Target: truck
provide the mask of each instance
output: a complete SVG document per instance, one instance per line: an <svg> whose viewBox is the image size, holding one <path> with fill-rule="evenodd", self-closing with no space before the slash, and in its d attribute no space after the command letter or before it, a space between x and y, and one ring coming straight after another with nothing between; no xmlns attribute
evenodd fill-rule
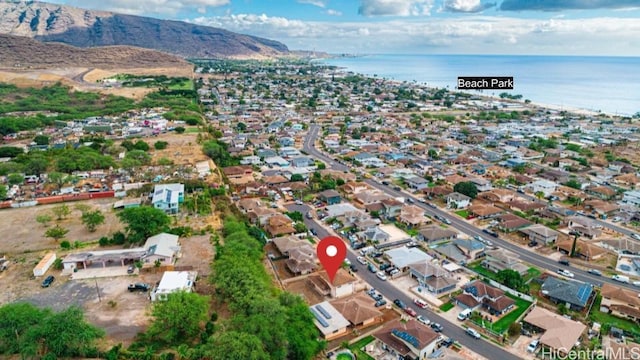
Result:
<svg viewBox="0 0 640 360"><path fill-rule="evenodd" d="M617 275L617 274L612 276L612 280L613 280L624 283L630 283L630 280L628 276L621 275Z"/></svg>
<svg viewBox="0 0 640 360"><path fill-rule="evenodd" d="M9 260L5 257L7 256L4 256L0 258L0 271L4 271L7 270L9 264Z"/></svg>

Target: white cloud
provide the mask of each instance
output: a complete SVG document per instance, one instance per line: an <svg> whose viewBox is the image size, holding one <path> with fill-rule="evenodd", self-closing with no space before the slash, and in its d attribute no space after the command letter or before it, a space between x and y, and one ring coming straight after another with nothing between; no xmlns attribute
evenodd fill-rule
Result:
<svg viewBox="0 0 640 360"><path fill-rule="evenodd" d="M282 41L292 49L311 49L340 53L393 53L490 54L545 54L640 55L640 22L631 18L553 19L539 20L475 15L462 18L395 19L383 21L324 22L318 21L307 21L253 14L237 14L213 18L201 17L190 21L199 24L208 25Z"/></svg>
<svg viewBox="0 0 640 360"><path fill-rule="evenodd" d="M408 16L429 15L433 4L433 0L361 0L361 4L358 10L359 14L366 16Z"/></svg>
<svg viewBox="0 0 640 360"><path fill-rule="evenodd" d="M325 8L326 6L326 2L322 0L297 0L298 3L304 4L308 4L322 8Z"/></svg>
<svg viewBox="0 0 640 360"><path fill-rule="evenodd" d="M339 16L343 15L343 13L337 10L331 9L327 9L326 14L333 16Z"/></svg>
<svg viewBox="0 0 640 360"><path fill-rule="evenodd" d="M443 5L443 9L447 11L458 12L465 12L472 13L479 12L491 7L495 6L495 3L482 3L481 0L444 0Z"/></svg>
<svg viewBox="0 0 640 360"><path fill-rule="evenodd" d="M90 9L94 9L110 11L127 14L140 15L158 14L167 15L174 15L181 11L187 11L194 10L200 13L206 13L207 7L217 7L230 4L230 0L49 0L53 2Z"/></svg>

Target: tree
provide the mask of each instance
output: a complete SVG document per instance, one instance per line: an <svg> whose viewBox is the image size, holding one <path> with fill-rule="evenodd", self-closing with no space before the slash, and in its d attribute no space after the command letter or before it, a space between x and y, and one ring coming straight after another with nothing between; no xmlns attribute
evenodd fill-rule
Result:
<svg viewBox="0 0 640 360"><path fill-rule="evenodd" d="M96 229L96 227L104 223L105 217L100 210L96 209L97 210L91 211L83 212L81 219L83 224L84 224L89 232L94 232Z"/></svg>
<svg viewBox="0 0 640 360"><path fill-rule="evenodd" d="M563 185L565 185L572 188L580 190L582 188L581 183L574 179L570 179Z"/></svg>
<svg viewBox="0 0 640 360"><path fill-rule="evenodd" d="M67 217L71 212L70 208L66 204L62 204L62 205L57 206L52 209L53 214L57 217L57 220L61 220Z"/></svg>
<svg viewBox="0 0 640 360"><path fill-rule="evenodd" d="M246 124L242 122L238 122L237 126L236 127L238 131L242 132L246 131L247 127L247 125Z"/></svg>
<svg viewBox="0 0 640 360"><path fill-rule="evenodd" d="M476 186L474 183L470 182L458 182L454 187L454 191L460 193L469 197L473 199L477 196L478 191Z"/></svg>
<svg viewBox="0 0 640 360"><path fill-rule="evenodd" d="M180 134L184 133L186 129L183 127L177 127L173 130L177 133Z"/></svg>
<svg viewBox="0 0 640 360"><path fill-rule="evenodd" d="M19 185L24 183L24 176L20 174L14 173L7 175L7 182L8 180L9 185Z"/></svg>
<svg viewBox="0 0 640 360"><path fill-rule="evenodd" d="M301 222L297 222L299 223L295 223L294 228L297 233L302 233L307 231L308 230L305 224Z"/></svg>
<svg viewBox="0 0 640 360"><path fill-rule="evenodd" d="M150 148L148 144L144 141L143 140L139 140L134 144L133 149L138 150L144 151L145 152L149 150Z"/></svg>
<svg viewBox="0 0 640 360"><path fill-rule="evenodd" d="M170 224L170 218L163 210L152 207L144 206L142 207L125 209L117 215L122 222L126 224L126 229L131 242L140 242L153 235L155 235L165 230Z"/></svg>
<svg viewBox="0 0 640 360"><path fill-rule="evenodd" d="M300 174L293 174L290 179L291 182L297 182L304 181L304 177Z"/></svg>
<svg viewBox="0 0 640 360"><path fill-rule="evenodd" d="M5 200L7 198L7 194L8 192L6 186L2 185L0 185L0 201L3 200Z"/></svg>
<svg viewBox="0 0 640 360"><path fill-rule="evenodd" d="M297 211L292 211L294 212L287 212L286 215L292 220L298 222L302 222L303 220L303 215L301 212Z"/></svg>
<svg viewBox="0 0 640 360"><path fill-rule="evenodd" d="M154 319L145 336L151 340L169 345L176 345L184 343L188 343L196 338L200 334L201 326L208 320L209 298L195 293L181 291L166 295L166 300L157 301L154 304L152 315Z"/></svg>
<svg viewBox="0 0 640 360"><path fill-rule="evenodd" d="M437 160L439 158L437 150L433 149L429 149L428 152L428 156L432 159Z"/></svg>
<svg viewBox="0 0 640 360"><path fill-rule="evenodd" d="M52 172L48 174L47 181L52 184L56 185L57 189L60 190L63 185L71 180L72 179L68 176L60 172Z"/></svg>
<svg viewBox="0 0 640 360"><path fill-rule="evenodd" d="M544 192L540 191L538 191L534 194L537 199L541 199L544 198Z"/></svg>
<svg viewBox="0 0 640 360"><path fill-rule="evenodd" d="M573 240L571 249L570 253L570 257L574 257L578 254L576 254L577 244L577 240L579 236L579 234L578 233L574 233L574 238Z"/></svg>
<svg viewBox="0 0 640 360"><path fill-rule="evenodd" d="M499 282L506 286L515 290L520 290L524 285L524 280L520 274L516 270L506 269L498 272L496 276Z"/></svg>
<svg viewBox="0 0 640 360"><path fill-rule="evenodd" d="M157 150L162 150L167 148L168 144L168 142L164 141L156 141L154 144L154 148Z"/></svg>
<svg viewBox="0 0 640 360"><path fill-rule="evenodd" d="M34 137L33 141L38 145L48 145L50 140L48 136L44 135L38 135Z"/></svg>
<svg viewBox="0 0 640 360"><path fill-rule="evenodd" d="M254 359L259 360L267 360L271 358L264 348L262 341L256 336L250 333L234 331L225 331L214 336L203 348L201 356L207 358L214 360L221 360L225 359L234 360Z"/></svg>
<svg viewBox="0 0 640 360"><path fill-rule="evenodd" d="M508 330L508 335L511 337L515 337L521 334L522 327L520 323L518 322L514 322L510 324Z"/></svg>
<svg viewBox="0 0 640 360"><path fill-rule="evenodd" d="M39 215L36 217L36 221L41 224L45 227L47 227L49 222L53 219L52 218L50 215L46 214L41 214L43 215Z"/></svg>
<svg viewBox="0 0 640 360"><path fill-rule="evenodd" d="M57 224L55 227L47 229L45 233L45 237L51 238L55 240L55 241L59 241L60 239L64 238L69 231L68 229L61 227Z"/></svg>

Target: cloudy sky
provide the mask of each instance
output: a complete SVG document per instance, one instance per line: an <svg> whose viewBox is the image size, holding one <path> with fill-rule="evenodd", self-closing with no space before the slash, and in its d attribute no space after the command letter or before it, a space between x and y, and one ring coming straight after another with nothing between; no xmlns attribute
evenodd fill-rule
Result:
<svg viewBox="0 0 640 360"><path fill-rule="evenodd" d="M284 42L291 49L302 49L340 53L467 54L539 54L640 56L640 0L48 0L56 3L169 19L183 20L198 24L215 26L238 32L270 38Z"/></svg>

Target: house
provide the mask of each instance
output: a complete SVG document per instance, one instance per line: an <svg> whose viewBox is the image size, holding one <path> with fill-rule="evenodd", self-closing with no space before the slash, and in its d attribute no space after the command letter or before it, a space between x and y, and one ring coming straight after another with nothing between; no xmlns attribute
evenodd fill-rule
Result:
<svg viewBox="0 0 640 360"><path fill-rule="evenodd" d="M400 201L396 199L392 198L388 198L381 201L381 203L383 207L383 211L382 211L385 216L390 219L395 218L400 215L400 212L404 204Z"/></svg>
<svg viewBox="0 0 640 360"><path fill-rule="evenodd" d="M479 307L483 308L493 315L502 315L508 312L515 307L515 301L507 296L503 291L479 280L475 280L462 287L463 293L455 297L456 303L463 308L468 309L476 309Z"/></svg>
<svg viewBox="0 0 640 360"><path fill-rule="evenodd" d="M324 302L310 306L310 310L314 317L314 323L321 333L323 338L328 341L341 337L347 333L347 328L350 323L332 304L325 300Z"/></svg>
<svg viewBox="0 0 640 360"><path fill-rule="evenodd" d="M534 241L539 243L548 244L554 243L558 238L559 232L551 229L543 225L538 224L534 224L520 230L523 234L527 235L530 241Z"/></svg>
<svg viewBox="0 0 640 360"><path fill-rule="evenodd" d="M589 283L584 283L576 281L560 279L552 276L548 276L541 286L541 293L553 302L557 304L564 304L569 308L576 311L581 311L586 307L589 300L594 292L594 286Z"/></svg>
<svg viewBox="0 0 640 360"><path fill-rule="evenodd" d="M180 251L179 238L180 236L166 233L161 233L148 238L144 245L147 254L144 257L144 262L154 264L158 262L166 264L173 264L177 258Z"/></svg>
<svg viewBox="0 0 640 360"><path fill-rule="evenodd" d="M518 255L503 248L491 250L485 250L486 257L482 262L482 266L496 273L505 270L513 270L517 272L522 276L527 275L529 267L521 263Z"/></svg>
<svg viewBox="0 0 640 360"><path fill-rule="evenodd" d="M494 189L490 191L485 192L481 194L478 194L478 198L479 197L486 200L490 202L496 202L507 203L513 200L517 196L515 192L511 190L498 188L499 189Z"/></svg>
<svg viewBox="0 0 640 360"><path fill-rule="evenodd" d="M264 162L270 167L280 167L282 168L287 167L291 164L281 156L272 156L274 157L269 157L264 159Z"/></svg>
<svg viewBox="0 0 640 360"><path fill-rule="evenodd" d="M260 199L258 198L244 198L246 199L242 199L237 202L237 206L239 210L246 214L255 210L256 209L263 207L263 205Z"/></svg>
<svg viewBox="0 0 640 360"><path fill-rule="evenodd" d="M175 183L173 184L161 184L155 185L152 201L152 205L156 208L164 211L169 214L177 214L179 211L179 206L184 200L184 184Z"/></svg>
<svg viewBox="0 0 640 360"><path fill-rule="evenodd" d="M150 295L152 301L165 300L169 294L180 291L191 292L194 288L197 276L197 272L193 271L165 271L158 285L152 291Z"/></svg>
<svg viewBox="0 0 640 360"><path fill-rule="evenodd" d="M337 204L341 202L341 196L337 191L333 190L326 190L321 192L317 195L320 200L324 202L328 205L332 205Z"/></svg>
<svg viewBox="0 0 640 360"><path fill-rule="evenodd" d="M584 324L567 318L561 315L554 313L539 306L532 309L523 319L523 328L536 333L544 332L539 340L543 347L562 352L564 354L568 354L578 342L580 338L587 328Z"/></svg>
<svg viewBox="0 0 640 360"><path fill-rule="evenodd" d="M416 191L424 189L428 187L429 183L426 179L418 176L411 176L413 177L405 178L404 181L410 189L416 190Z"/></svg>
<svg viewBox="0 0 640 360"><path fill-rule="evenodd" d="M616 316L630 319L636 322L640 322L640 298L636 291L613 285L608 283L604 283L601 290L602 299L599 311L609 313Z"/></svg>
<svg viewBox="0 0 640 360"><path fill-rule="evenodd" d="M412 205L404 205L400 211L400 215L397 220L411 228L419 227L424 224L430 221L429 219L424 216L424 210L418 206Z"/></svg>
<svg viewBox="0 0 640 360"><path fill-rule="evenodd" d="M507 232L511 232L519 230L533 224L533 223L516 215L512 214L504 214L498 217L499 222L496 227L502 231Z"/></svg>
<svg viewBox="0 0 640 360"><path fill-rule="evenodd" d="M471 198L463 194L457 192L453 192L446 196L447 207L451 209L464 209L469 206L471 202Z"/></svg>
<svg viewBox="0 0 640 360"><path fill-rule="evenodd" d="M467 181L469 181L475 185L479 193L489 191L493 189L491 182L491 181L488 180L483 178L471 178Z"/></svg>
<svg viewBox="0 0 640 360"><path fill-rule="evenodd" d="M376 331L373 335L376 340L376 347L389 354L395 359L403 360L416 359L425 359L436 350L438 334L430 328L415 320L411 320L404 322L398 319L389 322L380 329ZM386 358L386 356L381 354L380 358Z"/></svg>
<svg viewBox="0 0 640 360"><path fill-rule="evenodd" d="M310 167L315 165L315 163L313 159L309 157L305 156L299 156L301 157L297 157L290 159L291 163L292 166L300 168L301 167Z"/></svg>
<svg viewBox="0 0 640 360"><path fill-rule="evenodd" d="M586 217L580 216L571 216L566 218L567 223L570 230L570 232L576 233L587 238L594 239L601 236L602 234L601 226L591 219Z"/></svg>
<svg viewBox="0 0 640 360"><path fill-rule="evenodd" d="M368 295L363 292L358 292L357 294L344 298L331 301L331 305L345 318L349 321L351 327L360 329L383 322L383 313L376 308Z"/></svg>
<svg viewBox="0 0 640 360"><path fill-rule="evenodd" d="M577 239L575 252L576 257L580 258L586 261L593 261L598 259L607 253L606 249L595 244L581 239ZM566 238L557 242L556 246L557 250L566 254L570 254L573 246L574 237L570 238Z"/></svg>
<svg viewBox="0 0 640 360"><path fill-rule="evenodd" d="M386 242L390 240L390 235L378 226L374 226L356 234L357 238L364 242L372 242L377 244Z"/></svg>
<svg viewBox="0 0 640 360"><path fill-rule="evenodd" d="M467 209L470 215L476 218L483 219L487 219L495 217L504 213L504 210L495 206L491 205L481 204L474 204Z"/></svg>
<svg viewBox="0 0 640 360"><path fill-rule="evenodd" d="M465 254L461 251L459 247L458 247L452 243L448 243L438 246L434 249L435 251L456 264L465 265L468 259Z"/></svg>
<svg viewBox="0 0 640 360"><path fill-rule="evenodd" d="M529 185L529 186L534 194L539 192L543 193L545 198L551 196L557 189L559 185L556 183L552 181L546 180L538 180Z"/></svg>
<svg viewBox="0 0 640 360"><path fill-rule="evenodd" d="M242 179L246 176L252 176L253 172L253 169L251 165L239 165L237 166L231 166L223 168L222 170L226 177L231 180L234 179Z"/></svg>
<svg viewBox="0 0 640 360"><path fill-rule="evenodd" d="M624 192L622 202L624 204L632 205L636 207L636 208L640 208L640 191L636 190L632 190Z"/></svg>
<svg viewBox="0 0 640 360"><path fill-rule="evenodd" d="M586 209L590 209L601 217L605 218L619 210L620 206L614 203L607 201L596 199L584 201L584 205Z"/></svg>
<svg viewBox="0 0 640 360"><path fill-rule="evenodd" d="M266 225L264 226L264 230L273 237L283 235L291 234L295 233L295 230L290 219L284 215L278 213L268 218Z"/></svg>
<svg viewBox="0 0 640 360"><path fill-rule="evenodd" d="M420 261L409 265L409 274L418 281L420 287L426 288L428 292L436 295L455 290L457 283L456 279L449 274L450 273L438 265L434 264L430 261Z"/></svg>
<svg viewBox="0 0 640 360"><path fill-rule="evenodd" d="M307 277L307 284L318 293L323 296L330 296L333 298L340 298L354 294L359 287L359 280L353 275L341 268L336 273L332 283L329 279L326 271L320 271L312 274Z"/></svg>
<svg viewBox="0 0 640 360"><path fill-rule="evenodd" d="M365 206L370 204L379 203L383 200L391 198L390 196L383 192L376 190L370 190L368 191L363 191L357 192L354 196L355 201Z"/></svg>
<svg viewBox="0 0 640 360"><path fill-rule="evenodd" d="M399 269L403 272L407 271L410 264L421 262L431 261L433 258L429 255L423 251L416 247L409 248L405 246L393 249L392 249L385 252L385 257L388 258L390 263Z"/></svg>
<svg viewBox="0 0 640 360"><path fill-rule="evenodd" d="M420 229L417 236L418 239L428 242L428 243L445 241L454 239L459 235L456 231L446 228L446 229L436 225L430 225L432 226L427 226Z"/></svg>
<svg viewBox="0 0 640 360"><path fill-rule="evenodd" d="M285 265L294 275L305 275L317 270L317 259L316 250L306 241L302 240L292 235L272 239L273 244L282 255L286 256Z"/></svg>
<svg viewBox="0 0 640 360"><path fill-rule="evenodd" d="M474 260L484 256L485 245L479 241L474 239L454 239L453 242L462 252L465 256L471 260Z"/></svg>

